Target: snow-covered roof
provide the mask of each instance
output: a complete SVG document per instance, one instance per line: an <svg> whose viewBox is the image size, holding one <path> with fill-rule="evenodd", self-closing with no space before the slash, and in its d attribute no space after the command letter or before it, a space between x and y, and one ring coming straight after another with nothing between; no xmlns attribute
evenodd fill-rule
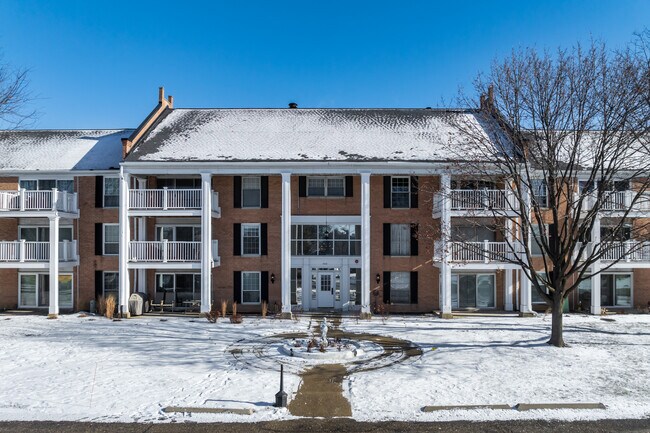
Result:
<svg viewBox="0 0 650 433"><path fill-rule="evenodd" d="M4 130L0 132L0 170L23 171L59 171L82 170L103 170L119 168L122 155L122 149L121 138L128 138L133 129L120 129L118 130Z"/></svg>
<svg viewBox="0 0 650 433"><path fill-rule="evenodd" d="M459 129L458 124L473 124L489 137L492 131L500 130L494 121L476 110L411 109L170 109L165 112L128 155L125 161L377 161L442 161L455 158L449 147L468 139Z"/></svg>

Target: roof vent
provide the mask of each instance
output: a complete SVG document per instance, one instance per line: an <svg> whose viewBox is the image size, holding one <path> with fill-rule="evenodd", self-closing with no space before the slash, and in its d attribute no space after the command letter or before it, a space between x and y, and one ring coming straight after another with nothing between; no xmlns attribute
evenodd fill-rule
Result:
<svg viewBox="0 0 650 433"><path fill-rule="evenodd" d="M290 102L288 105L290 109L296 109L298 108L298 104L294 102Z"/></svg>

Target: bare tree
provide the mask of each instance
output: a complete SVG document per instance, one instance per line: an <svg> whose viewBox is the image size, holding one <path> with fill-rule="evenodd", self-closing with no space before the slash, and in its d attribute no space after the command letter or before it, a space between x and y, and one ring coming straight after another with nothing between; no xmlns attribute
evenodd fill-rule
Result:
<svg viewBox="0 0 650 433"><path fill-rule="evenodd" d="M453 168L455 177L498 180L508 191L507 198L466 193L462 200L478 200L471 207L489 209L489 218L469 218L472 224L515 235L504 237L508 253L484 251L500 261L517 265L552 310L552 331L549 345L564 346L562 304L578 286L630 256L644 254L650 258L647 221L637 217L650 215L650 197L647 192L650 185L650 71L642 50L608 51L603 44L592 43L587 49L577 47L552 53L526 49L516 50L506 59L494 62L488 74L477 78L475 86L481 102L463 97L463 103L475 107L480 104L479 122L465 121L466 117L456 116L450 120L466 137L465 144L450 146L448 150L459 162ZM459 200L454 190L445 192L450 200ZM600 221L606 217L607 230L600 230Z"/></svg>
<svg viewBox="0 0 650 433"><path fill-rule="evenodd" d="M28 109L28 105L32 101L32 97L28 89L28 69L14 69L4 62L0 53L0 128L18 128L34 118L36 113Z"/></svg>

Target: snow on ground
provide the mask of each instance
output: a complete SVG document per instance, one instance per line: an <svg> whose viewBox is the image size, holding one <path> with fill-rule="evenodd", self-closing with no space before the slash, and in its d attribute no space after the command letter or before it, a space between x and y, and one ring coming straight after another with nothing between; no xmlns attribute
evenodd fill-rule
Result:
<svg viewBox="0 0 650 433"><path fill-rule="evenodd" d="M344 394L351 402L355 420L411 420L428 421L462 419L559 419L638 418L650 416L650 315L619 315L609 322L598 317L571 315L565 318L565 339L572 347L560 349L545 345L550 333L550 318L476 317L448 320L426 317L392 316L384 323L378 317L370 321L344 320L342 327L351 332L369 332L414 341L425 354L383 369L352 374L343 384ZM48 420L177 422L192 421L254 421L292 418L286 410L271 407L279 385L279 372L255 368L235 362L227 348L239 340L307 329L308 317L295 322L247 317L241 326L223 322L212 324L203 319L147 317L115 322L103 318L68 315L52 321L42 316L0 316L0 420ZM608 410L555 410L523 412L496 410L450 411L423 413L420 408L432 405L546 403L551 402L603 402ZM220 407L247 407L256 410L252 416L221 414L168 414L161 411L165 406ZM285 375L285 389L292 398L301 382L298 375Z"/></svg>

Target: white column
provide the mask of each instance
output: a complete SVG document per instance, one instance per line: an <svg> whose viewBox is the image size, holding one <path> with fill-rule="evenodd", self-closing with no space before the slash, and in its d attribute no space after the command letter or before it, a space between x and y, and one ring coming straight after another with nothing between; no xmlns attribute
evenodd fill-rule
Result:
<svg viewBox="0 0 650 433"><path fill-rule="evenodd" d="M59 313L59 241L59 216L55 215L49 219L49 228L50 232L49 237L49 247L50 251L49 266L49 317L57 317Z"/></svg>
<svg viewBox="0 0 650 433"><path fill-rule="evenodd" d="M520 274L520 315L533 315L531 299L531 292L532 284L525 272L521 271ZM523 205L524 211L530 213L530 209L531 205L529 191L526 184L522 183L521 186L521 196L524 206ZM528 264L528 257L522 252L520 253L523 262ZM530 227L528 227L529 234L528 235L528 246L529 252L531 246L530 231ZM522 244L523 242L523 233L522 235Z"/></svg>
<svg viewBox="0 0 650 433"><path fill-rule="evenodd" d="M361 317L370 317L370 289L371 283L370 260L371 243L370 230L370 172L362 172L361 175Z"/></svg>
<svg viewBox="0 0 650 433"><path fill-rule="evenodd" d="M207 313L211 311L212 305L212 253L212 222L211 207L212 209L211 177L211 173L201 173L202 186L201 191L202 200L201 205L201 308L201 313Z"/></svg>
<svg viewBox="0 0 650 433"><path fill-rule="evenodd" d="M282 180L282 203L281 226L281 308L282 316L286 318L291 318L291 214L292 210L291 199L291 172L281 172Z"/></svg>
<svg viewBox="0 0 650 433"><path fill-rule="evenodd" d="M343 264L340 269L341 269L340 288L340 300L343 311L350 311L350 286L349 282L350 270L349 264Z"/></svg>
<svg viewBox="0 0 650 433"><path fill-rule="evenodd" d="M131 317L128 307L128 299L130 295L130 284L129 273L127 264L128 258L128 247L130 239L130 231L128 213L128 203L130 175L124 172L123 168L120 169L120 190L119 223L119 305L118 311L122 311L127 317Z"/></svg>
<svg viewBox="0 0 650 433"><path fill-rule="evenodd" d="M595 275L600 271L600 259L591 266L592 277L591 278L591 307L590 305L591 314L597 315L601 315L601 281L600 274ZM597 216L594 222L591 235L591 242L592 244L591 249L595 245L600 245L600 227L601 225L600 216Z"/></svg>
<svg viewBox="0 0 650 433"><path fill-rule="evenodd" d="M513 303L513 272L510 268L505 270L504 287L504 296L505 298L504 303L504 307L506 311L513 311L514 308ZM513 224L512 220L508 218L506 221L506 237L509 245L514 245L513 240L513 236L512 232L513 228Z"/></svg>
<svg viewBox="0 0 650 433"><path fill-rule="evenodd" d="M146 283L147 279L146 275L147 275L146 269L137 269L137 291L143 293L147 291ZM146 217L138 218L137 235L137 239L142 241L146 240ZM146 184L147 180L142 178L137 178L137 189L146 189Z"/></svg>
<svg viewBox="0 0 650 433"><path fill-rule="evenodd" d="M441 188L441 194L440 198L441 202L441 245L442 261L440 271L440 304L441 316L444 318L452 318L451 287L451 268L449 264L450 260L450 251L448 243L451 232L451 202L450 195L451 179L449 174L444 174L440 176Z"/></svg>

